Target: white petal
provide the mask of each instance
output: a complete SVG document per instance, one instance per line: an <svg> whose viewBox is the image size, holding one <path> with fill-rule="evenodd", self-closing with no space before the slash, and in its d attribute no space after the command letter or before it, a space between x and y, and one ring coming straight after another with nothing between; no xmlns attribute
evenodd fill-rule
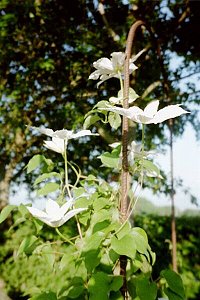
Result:
<svg viewBox="0 0 200 300"><path fill-rule="evenodd" d="M143 111L139 108L135 106L129 108L128 109L116 107L100 108L97 109L101 110L105 110L114 112L124 116L134 121L137 121L137 115L143 113Z"/></svg>
<svg viewBox="0 0 200 300"><path fill-rule="evenodd" d="M102 85L102 83L110 78L111 78L114 76L105 74L100 76L100 80L97 84L97 89L101 83Z"/></svg>
<svg viewBox="0 0 200 300"><path fill-rule="evenodd" d="M40 132L41 133L46 135L52 137L54 132L52 129L41 127L30 127Z"/></svg>
<svg viewBox="0 0 200 300"><path fill-rule="evenodd" d="M72 135L72 138L77 138L85 136L95 135L99 135L94 133L93 133L89 130L82 130Z"/></svg>
<svg viewBox="0 0 200 300"><path fill-rule="evenodd" d="M87 208L77 208L79 209L75 209L68 212L62 219L59 223L59 226L63 225L63 224L69 220L71 218L77 214L85 210L87 210Z"/></svg>
<svg viewBox="0 0 200 300"><path fill-rule="evenodd" d="M120 145L122 144L119 142L115 142L111 144L109 144L110 147L114 149L115 148L119 146Z"/></svg>
<svg viewBox="0 0 200 300"><path fill-rule="evenodd" d="M52 141L44 141L44 146L49 149L55 151L55 152L63 154L65 149L64 148L64 140L56 138L55 138L54 137ZM55 139L56 139L58 140L56 141Z"/></svg>
<svg viewBox="0 0 200 300"><path fill-rule="evenodd" d="M133 63L130 63L129 68L129 72L130 74L137 69L139 68Z"/></svg>
<svg viewBox="0 0 200 300"><path fill-rule="evenodd" d="M174 118L183 114L189 113L190 112L186 111L180 107L180 104L176 104L178 105L170 105L158 111L152 121L152 123L157 124L169 119Z"/></svg>
<svg viewBox="0 0 200 300"><path fill-rule="evenodd" d="M159 100L155 100L155 101L150 102L146 107L144 110L144 115L149 118L153 118L154 116L157 112L159 104Z"/></svg>
<svg viewBox="0 0 200 300"><path fill-rule="evenodd" d="M96 80L98 79L101 74L99 70L98 70L94 71L94 72L90 74L89 79Z"/></svg>
<svg viewBox="0 0 200 300"><path fill-rule="evenodd" d="M33 207L27 207L27 208L31 214L35 217L40 218L48 218L48 215L43 211Z"/></svg>
<svg viewBox="0 0 200 300"><path fill-rule="evenodd" d="M61 206L60 210L63 216L64 216L69 209L73 204L74 200L72 197L71 199L67 200L67 202Z"/></svg>
<svg viewBox="0 0 200 300"><path fill-rule="evenodd" d="M142 50L130 59L132 60L130 61L134 62L145 52L148 50L145 48Z"/></svg>
<svg viewBox="0 0 200 300"><path fill-rule="evenodd" d="M64 129L62 130L58 130L53 133L52 137L55 137L61 139L66 140L70 139L73 134L73 131L68 130Z"/></svg>
<svg viewBox="0 0 200 300"><path fill-rule="evenodd" d="M139 123L144 124L148 124L152 123L152 119L154 118L150 117L149 117L145 115L144 114L144 113L142 114L138 114L140 115L136 116L136 122Z"/></svg>
<svg viewBox="0 0 200 300"><path fill-rule="evenodd" d="M62 217L60 212L60 208L57 202L50 199L48 199L46 203L46 212L49 217L49 218L53 218L55 220L56 218L56 220L61 218Z"/></svg>
<svg viewBox="0 0 200 300"><path fill-rule="evenodd" d="M113 52L111 55L112 59L111 57L111 61L113 65L113 69L117 71L123 71L125 59L125 53L121 52Z"/></svg>
<svg viewBox="0 0 200 300"><path fill-rule="evenodd" d="M109 102L115 105L118 104L118 105L121 104L121 103L123 99L124 98L110 97L109 100Z"/></svg>
<svg viewBox="0 0 200 300"><path fill-rule="evenodd" d="M111 61L112 60L108 60L110 59L103 57L105 58L100 58L100 59L93 63L93 65L96 69L100 69L102 71L100 72L106 73L110 73L108 72L113 71L113 67Z"/></svg>

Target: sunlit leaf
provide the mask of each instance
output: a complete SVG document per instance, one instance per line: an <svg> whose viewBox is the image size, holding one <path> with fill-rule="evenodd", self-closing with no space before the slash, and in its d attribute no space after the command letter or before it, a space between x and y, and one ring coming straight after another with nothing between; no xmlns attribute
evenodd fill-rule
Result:
<svg viewBox="0 0 200 300"><path fill-rule="evenodd" d="M45 184L43 188L42 186L42 188L37 190L37 195L39 196L43 196L55 191L59 189L59 184L55 183L51 182L53 183L50 182L50 183Z"/></svg>
<svg viewBox="0 0 200 300"><path fill-rule="evenodd" d="M0 224L7 219L7 218L13 209L17 208L16 207L15 205L7 205L7 206L3 208L0 214Z"/></svg>
<svg viewBox="0 0 200 300"><path fill-rule="evenodd" d="M42 164L42 161L43 163L45 159L43 155L37 154L38 155L34 155L29 161L26 167L27 169L27 173L29 173L36 169L38 167Z"/></svg>
<svg viewBox="0 0 200 300"><path fill-rule="evenodd" d="M32 253L37 246L37 242L38 238L36 236L32 235L30 236L26 236L28 237L24 238L20 245L18 250L17 255L19 255L23 253L25 253L27 255L33 254Z"/></svg>

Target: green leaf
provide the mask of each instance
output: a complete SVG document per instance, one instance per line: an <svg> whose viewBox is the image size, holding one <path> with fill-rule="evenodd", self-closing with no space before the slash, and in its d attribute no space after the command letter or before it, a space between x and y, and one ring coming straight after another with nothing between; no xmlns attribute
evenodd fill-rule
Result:
<svg viewBox="0 0 200 300"><path fill-rule="evenodd" d="M39 196L43 196L55 191L59 189L59 184L55 183L46 183L48 184L44 184L46 185L40 189L37 190L37 195Z"/></svg>
<svg viewBox="0 0 200 300"><path fill-rule="evenodd" d="M102 120L100 119L102 118L97 115L89 115L85 120L83 125L83 129L87 129L92 125L96 123L97 121Z"/></svg>
<svg viewBox="0 0 200 300"><path fill-rule="evenodd" d="M114 251L118 254L121 255L125 255L133 259L135 258L136 252L136 247L135 240L134 236L131 233L124 236L120 240L113 236L111 240L111 246Z"/></svg>
<svg viewBox="0 0 200 300"><path fill-rule="evenodd" d="M158 176L160 176L160 171L158 167L152 162L148 160L143 159L142 161L141 159L141 164L146 171L147 172L147 176L153 177Z"/></svg>
<svg viewBox="0 0 200 300"><path fill-rule="evenodd" d="M38 155L34 155L29 161L26 167L27 169L27 173L29 173L36 169L38 167L42 164L43 161L44 163L45 157L42 155L36 154Z"/></svg>
<svg viewBox="0 0 200 300"><path fill-rule="evenodd" d="M38 238L36 236L32 235L30 236L29 236L25 238L24 238L19 247L17 254L17 256L23 253L25 253L27 255L33 254L32 253L37 246L37 242Z"/></svg>
<svg viewBox="0 0 200 300"><path fill-rule="evenodd" d="M34 224L36 229L36 233L38 234L42 229L44 224L43 222L35 218L32 219L34 220L32 220Z"/></svg>
<svg viewBox="0 0 200 300"><path fill-rule="evenodd" d="M129 222L127 221L124 225L123 223L123 227L121 227L121 228L116 234L118 239L120 239L127 234L130 233L131 229L131 226Z"/></svg>
<svg viewBox="0 0 200 300"><path fill-rule="evenodd" d="M3 208L0 214L0 224L7 219L8 216L15 207L16 209L16 206L14 205L7 205L7 206Z"/></svg>
<svg viewBox="0 0 200 300"><path fill-rule="evenodd" d="M134 227L133 229L132 227L131 233L134 237L136 246L136 250L141 253L144 254L148 253L147 252L148 246L148 239L145 231L142 229L138 227Z"/></svg>
<svg viewBox="0 0 200 300"><path fill-rule="evenodd" d="M71 299L75 299L79 297L83 292L85 288L84 287L84 282L82 278L80 277L74 277L71 283L70 282L70 287L69 292L67 296Z"/></svg>
<svg viewBox="0 0 200 300"><path fill-rule="evenodd" d="M136 278L136 293L140 300L155 300L157 295L157 288L156 283L151 283L147 277L138 277L140 278Z"/></svg>
<svg viewBox="0 0 200 300"><path fill-rule="evenodd" d="M100 108L104 108L105 107L106 109L109 105L111 107L110 103L108 102L110 101L103 100L101 101L99 101L94 107L94 109L100 107Z"/></svg>
<svg viewBox="0 0 200 300"><path fill-rule="evenodd" d="M112 279L111 283L110 284L110 291L119 291L123 284L123 277L121 276L114 276Z"/></svg>
<svg viewBox="0 0 200 300"><path fill-rule="evenodd" d="M135 89L129 88L129 99L130 101L128 102L134 102L138 97L139 99L139 95L133 90ZM123 98L123 92L121 89L118 93L118 98L124 99Z"/></svg>
<svg viewBox="0 0 200 300"><path fill-rule="evenodd" d="M34 183L34 185L36 185L47 179L54 177L56 177L60 179L60 173L55 172L51 172L49 173L45 173L37 177Z"/></svg>
<svg viewBox="0 0 200 300"><path fill-rule="evenodd" d="M89 297L90 300L108 300L109 298L108 299L109 286L110 278L107 274L102 272L97 272L99 273L93 274L88 283Z"/></svg>
<svg viewBox="0 0 200 300"><path fill-rule="evenodd" d="M186 299L182 297L173 292L170 288L165 288L164 291L166 295L167 295L169 300L181 300Z"/></svg>
<svg viewBox="0 0 200 300"><path fill-rule="evenodd" d="M120 127L121 123L121 119L120 115L112 112L110 112L108 116L108 120L110 124L111 127L115 129L118 129Z"/></svg>
<svg viewBox="0 0 200 300"><path fill-rule="evenodd" d="M105 234L103 232L99 231L100 232L95 232L95 233L91 235L86 237L84 243L85 243L84 252L90 251L91 250L97 250L99 247L101 243L104 239L105 238Z"/></svg>
<svg viewBox="0 0 200 300"><path fill-rule="evenodd" d="M18 211L20 212L23 217L25 217L28 213L29 215L29 212L27 208L24 204L20 204L18 207Z"/></svg>
<svg viewBox="0 0 200 300"><path fill-rule="evenodd" d="M115 150L114 152L115 148L111 153L107 152L103 153L100 157L101 161L103 164L104 165L111 168L115 168L118 169L119 167L119 155Z"/></svg>
<svg viewBox="0 0 200 300"><path fill-rule="evenodd" d="M185 299L185 294L182 280L180 276L175 272L171 270L164 270L161 272L161 276L165 278L170 289L175 293L181 297L181 299Z"/></svg>
<svg viewBox="0 0 200 300"><path fill-rule="evenodd" d="M45 259L46 262L48 266L49 266L52 270L55 262L55 253L54 255L53 250L50 244L47 244L43 246L42 249L42 254Z"/></svg>
<svg viewBox="0 0 200 300"><path fill-rule="evenodd" d="M30 300L58 300L55 293L48 291L50 292L45 292L39 295L31 297Z"/></svg>
<svg viewBox="0 0 200 300"><path fill-rule="evenodd" d="M85 265L88 272L88 273L92 273L92 272L94 269L95 268L99 265L101 258L100 253L100 249L94 249L96 250L91 250L84 253L83 256L85 261Z"/></svg>
<svg viewBox="0 0 200 300"><path fill-rule="evenodd" d="M95 212L97 212L97 211L102 209L103 208L107 206L109 206L110 202L109 204L109 199L104 198L102 197L98 197L100 198L96 198L93 203L93 207Z"/></svg>

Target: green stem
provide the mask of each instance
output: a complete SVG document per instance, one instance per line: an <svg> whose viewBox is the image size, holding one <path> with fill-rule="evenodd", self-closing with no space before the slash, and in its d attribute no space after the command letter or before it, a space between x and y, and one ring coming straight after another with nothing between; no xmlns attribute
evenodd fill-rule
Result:
<svg viewBox="0 0 200 300"><path fill-rule="evenodd" d="M142 159L144 155L144 151L145 139L145 124L142 124Z"/></svg>
<svg viewBox="0 0 200 300"><path fill-rule="evenodd" d="M122 96L123 94L123 89L124 87L122 77L120 72L118 72L120 83L120 88L122 91Z"/></svg>
<svg viewBox="0 0 200 300"><path fill-rule="evenodd" d="M65 241L74 246L75 246L74 243L73 243L68 239L60 232L58 228L56 228L56 231L59 236Z"/></svg>
<svg viewBox="0 0 200 300"><path fill-rule="evenodd" d="M65 187L67 190L69 196L71 199L71 193L69 188L68 173L68 169L67 154L67 142L68 141L64 140L64 149L65 149L64 153L64 157L65 171Z"/></svg>

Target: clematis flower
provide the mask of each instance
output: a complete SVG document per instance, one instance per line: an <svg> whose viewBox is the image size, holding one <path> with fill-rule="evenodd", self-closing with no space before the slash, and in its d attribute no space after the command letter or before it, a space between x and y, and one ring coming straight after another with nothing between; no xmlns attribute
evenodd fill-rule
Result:
<svg viewBox="0 0 200 300"><path fill-rule="evenodd" d="M60 130L53 131L52 129L41 127L31 127L31 128L36 130L43 134L44 134L51 137L62 139L67 141L71 139L79 138L80 137L94 135L99 135L95 133L93 133L89 130L80 130L79 132L75 133L73 131L64 129Z"/></svg>
<svg viewBox="0 0 200 300"><path fill-rule="evenodd" d="M48 199L46 203L46 206L45 211L43 211L33 207L27 207L27 208L32 215L33 216L48 225L52 227L57 227L61 226L70 219L77 214L85 210L86 210L86 208L82 208L74 209L70 210L70 209L73 204L74 200L72 199L68 200L65 204L60 207L56 202L50 199Z"/></svg>
<svg viewBox="0 0 200 300"><path fill-rule="evenodd" d="M136 106L131 107L127 109L123 108L116 107L98 108L100 110L105 110L114 112L124 116L134 121L135 122L145 124L157 124L169 119L174 118L181 115L189 112L184 110L179 106L182 104L171 105L167 106L162 109L158 110L159 102L159 100L156 100L149 103L144 110L144 111L138 107Z"/></svg>
<svg viewBox="0 0 200 300"><path fill-rule="evenodd" d="M44 146L49 149L59 153L63 154L65 150L65 144L69 143L68 142L68 140L77 138L85 136L95 135L99 135L97 133L93 133L89 130L82 130L76 133L75 133L72 131L64 129L62 130L53 131L52 129L41 127L31 127L31 128L36 130L45 135L52 137L52 141L44 141Z"/></svg>
<svg viewBox="0 0 200 300"><path fill-rule="evenodd" d="M97 70L90 74L89 79L96 80L100 79L100 82L96 85L98 86L103 82L108 79L115 77L115 78L119 78L119 72L122 76L123 75L125 59L125 53L121 52L113 52L111 55L111 59L105 58L106 57L101 58L95 62L94 61L93 65ZM130 59L130 61L129 70L130 74L137 69L137 67L133 62L147 49L143 49L145 50L140 51L137 55Z"/></svg>

